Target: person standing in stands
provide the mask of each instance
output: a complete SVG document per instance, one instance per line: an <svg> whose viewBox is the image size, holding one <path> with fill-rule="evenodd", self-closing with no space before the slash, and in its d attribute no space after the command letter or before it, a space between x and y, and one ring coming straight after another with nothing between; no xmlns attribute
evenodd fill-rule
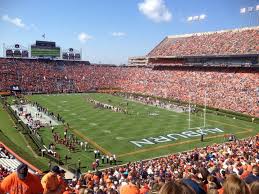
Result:
<svg viewBox="0 0 259 194"><path fill-rule="evenodd" d="M61 194L62 192L62 187L59 182L58 178L58 174L60 174L60 170L58 166L54 166L49 173L45 174L42 179L41 182L42 185L44 190L43 194Z"/></svg>
<svg viewBox="0 0 259 194"><path fill-rule="evenodd" d="M19 194L39 194L43 193L43 189L39 179L40 178L35 175L28 172L28 166L25 164L21 164L17 167L17 171L15 172L14 172L5 178L0 184L0 193Z"/></svg>
<svg viewBox="0 0 259 194"><path fill-rule="evenodd" d="M60 184L62 188L61 191L62 193L65 192L67 185L64 179L65 179L65 172L66 174L65 170L61 169L63 170L60 170L60 172L58 176L59 184Z"/></svg>

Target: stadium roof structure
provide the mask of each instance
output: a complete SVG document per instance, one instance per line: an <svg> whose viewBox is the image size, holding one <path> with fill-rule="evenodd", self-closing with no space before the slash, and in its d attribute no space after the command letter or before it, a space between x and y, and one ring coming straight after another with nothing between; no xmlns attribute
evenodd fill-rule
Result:
<svg viewBox="0 0 259 194"><path fill-rule="evenodd" d="M226 30L211 32L198 33L178 35L174 35L168 36L161 41L152 51L148 53L147 58L174 58L193 57L226 56L252 56L259 55L259 26L254 27L244 28L230 30Z"/></svg>

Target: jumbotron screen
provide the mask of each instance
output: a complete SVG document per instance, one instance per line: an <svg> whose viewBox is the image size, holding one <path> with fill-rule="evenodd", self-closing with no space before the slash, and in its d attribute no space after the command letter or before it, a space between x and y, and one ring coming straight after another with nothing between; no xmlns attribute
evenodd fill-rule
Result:
<svg viewBox="0 0 259 194"><path fill-rule="evenodd" d="M43 48L31 47L31 57L60 57L60 49L59 47L51 48Z"/></svg>

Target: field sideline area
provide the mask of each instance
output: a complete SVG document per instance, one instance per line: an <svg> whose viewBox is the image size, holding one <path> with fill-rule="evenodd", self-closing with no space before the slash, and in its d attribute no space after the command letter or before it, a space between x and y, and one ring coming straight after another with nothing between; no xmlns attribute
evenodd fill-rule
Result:
<svg viewBox="0 0 259 194"><path fill-rule="evenodd" d="M94 155L93 150L98 149L105 154L116 154L119 165L127 162L152 158L176 152L188 150L195 148L222 142L224 141L224 135L232 133L239 138L243 138L257 134L259 130L258 124L253 123L216 115L212 114L207 114L206 127L202 132L206 134L204 143L200 141L199 127L203 126L203 113L200 112L191 114L191 129L188 129L188 113L178 113L160 108L126 100L124 98L107 94L101 94L95 93L81 94L63 94L41 95L30 95L25 97L30 101L38 103L49 110L50 112L59 113L70 127L68 133L73 133L82 141L90 141L91 147L86 151L79 149L74 152L68 152L68 150L64 145L58 144L56 149L61 155L63 161L66 154L69 156L68 164L76 164L80 159L84 171L91 168L91 164L94 160ZM128 114L118 112L114 112L108 109L103 109L97 108L86 99L88 98L111 105L127 108ZM53 142L52 132L50 128L41 128L39 132L46 146ZM64 128L63 124L54 128L55 131L63 136ZM109 166L106 164L100 166L103 168Z"/></svg>

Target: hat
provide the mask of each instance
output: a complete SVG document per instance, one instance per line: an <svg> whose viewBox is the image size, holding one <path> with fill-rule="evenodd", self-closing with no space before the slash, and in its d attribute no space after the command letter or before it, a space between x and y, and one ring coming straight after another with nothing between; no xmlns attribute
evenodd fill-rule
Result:
<svg viewBox="0 0 259 194"><path fill-rule="evenodd" d="M56 173L59 174L60 172L60 168L57 166L53 166L51 171Z"/></svg>
<svg viewBox="0 0 259 194"><path fill-rule="evenodd" d="M17 174L20 180L21 179L25 179L28 173L28 166L25 164L20 164L17 168Z"/></svg>

